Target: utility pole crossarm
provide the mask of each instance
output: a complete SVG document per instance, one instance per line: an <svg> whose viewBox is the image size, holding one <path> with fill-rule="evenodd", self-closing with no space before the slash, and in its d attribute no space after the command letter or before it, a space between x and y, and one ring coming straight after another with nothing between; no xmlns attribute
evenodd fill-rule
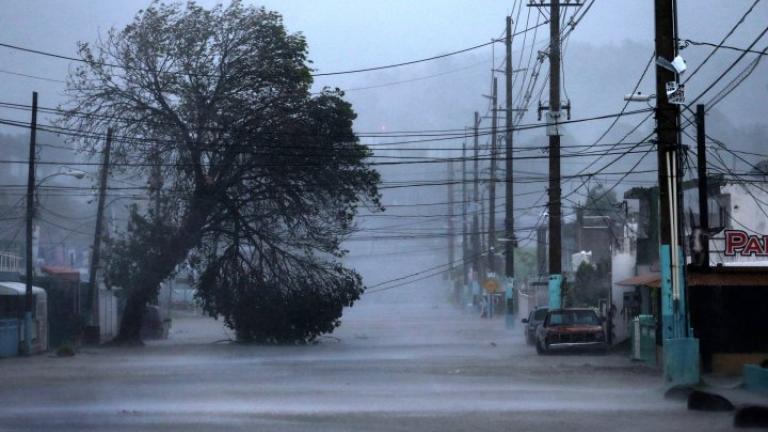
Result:
<svg viewBox="0 0 768 432"><path fill-rule="evenodd" d="M583 0L566 0L562 2L547 2L540 0L538 1L532 0L526 5L529 7L551 7L556 4L560 7L579 6L583 6Z"/></svg>

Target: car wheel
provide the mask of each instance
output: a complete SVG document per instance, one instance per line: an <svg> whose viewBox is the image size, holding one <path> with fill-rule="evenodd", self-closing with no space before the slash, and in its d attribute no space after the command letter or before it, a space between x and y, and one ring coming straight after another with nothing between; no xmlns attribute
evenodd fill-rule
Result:
<svg viewBox="0 0 768 432"><path fill-rule="evenodd" d="M546 350L541 344L539 341L536 341L536 350L537 354L541 355L545 355L546 354Z"/></svg>

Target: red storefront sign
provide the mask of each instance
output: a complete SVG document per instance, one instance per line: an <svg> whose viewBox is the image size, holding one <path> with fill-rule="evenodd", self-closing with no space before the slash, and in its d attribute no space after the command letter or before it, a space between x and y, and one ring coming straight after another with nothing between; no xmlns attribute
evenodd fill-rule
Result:
<svg viewBox="0 0 768 432"><path fill-rule="evenodd" d="M743 256L768 256L768 235L751 235L744 231L740 230L725 230L725 246L724 255L729 256L736 256L737 254Z"/></svg>

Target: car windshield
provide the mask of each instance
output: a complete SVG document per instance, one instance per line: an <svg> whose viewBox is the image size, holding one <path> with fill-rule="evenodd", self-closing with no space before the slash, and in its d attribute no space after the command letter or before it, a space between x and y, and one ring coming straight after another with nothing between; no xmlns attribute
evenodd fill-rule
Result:
<svg viewBox="0 0 768 432"><path fill-rule="evenodd" d="M549 318L549 325L571 325L576 324L599 325L599 321L597 316L594 311L588 310L567 310L563 311L559 311L550 313Z"/></svg>
<svg viewBox="0 0 768 432"><path fill-rule="evenodd" d="M545 318L548 310L546 309L539 309L533 312L533 320L538 321L543 321Z"/></svg>

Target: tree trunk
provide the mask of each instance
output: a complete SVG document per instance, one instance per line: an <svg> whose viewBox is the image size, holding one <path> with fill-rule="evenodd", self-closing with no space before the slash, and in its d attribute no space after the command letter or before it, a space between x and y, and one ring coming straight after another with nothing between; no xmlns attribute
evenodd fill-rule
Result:
<svg viewBox="0 0 768 432"><path fill-rule="evenodd" d="M113 342L122 345L141 345L141 331L146 304L148 303L149 299L142 290L138 290L128 297L123 313L118 334Z"/></svg>
<svg viewBox="0 0 768 432"><path fill-rule="evenodd" d="M156 296L161 283L186 259L189 253L200 241L205 221L212 207L200 204L211 200L198 197L193 203L181 227L159 243L147 248L147 253L142 259L140 267L142 269L135 285L131 287L121 321L119 332L113 342L122 345L141 345L141 330L146 304Z"/></svg>

